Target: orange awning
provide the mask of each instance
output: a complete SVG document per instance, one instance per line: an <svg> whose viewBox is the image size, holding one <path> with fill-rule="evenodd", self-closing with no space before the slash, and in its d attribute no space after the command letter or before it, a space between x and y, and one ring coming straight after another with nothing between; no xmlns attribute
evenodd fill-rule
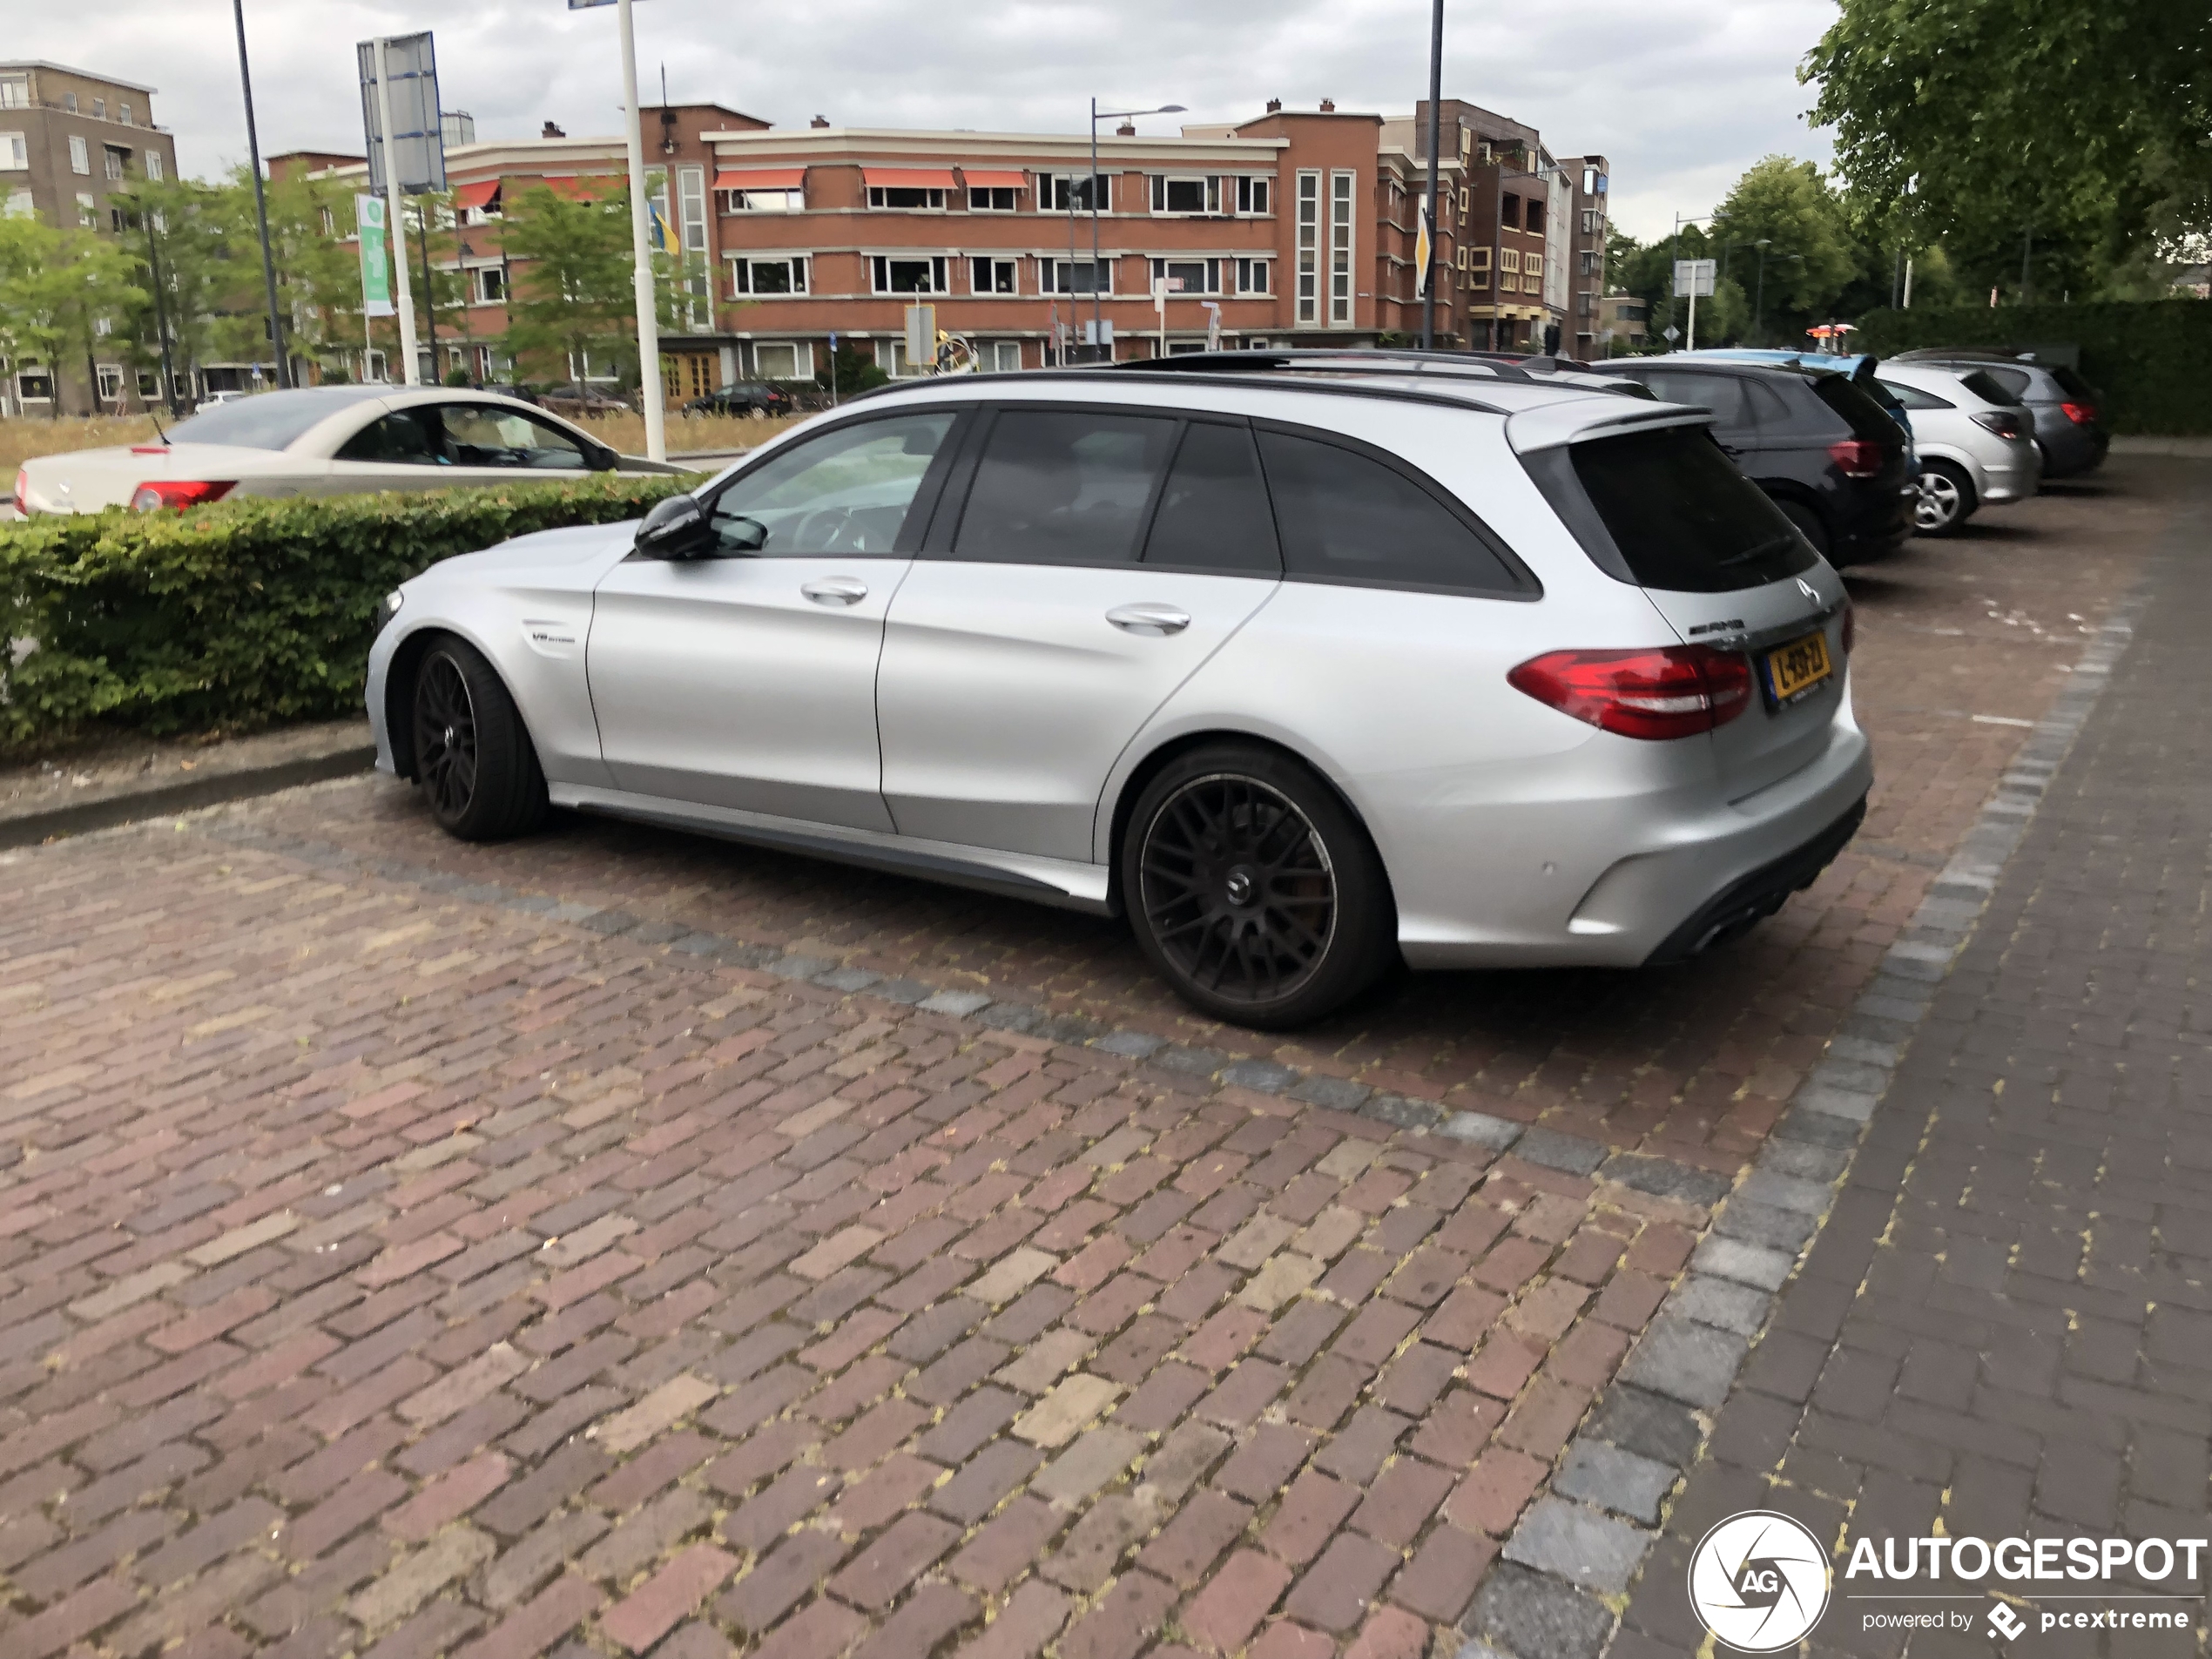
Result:
<svg viewBox="0 0 2212 1659"><path fill-rule="evenodd" d="M961 172L969 188L1011 188L1024 191L1028 186L1028 177L1023 172L965 168Z"/></svg>
<svg viewBox="0 0 2212 1659"><path fill-rule="evenodd" d="M500 194L502 180L495 179L462 184L455 190L455 205L456 211L484 208Z"/></svg>
<svg viewBox="0 0 2212 1659"><path fill-rule="evenodd" d="M786 190L802 188L806 169L802 166L718 172L712 187L718 191Z"/></svg>
<svg viewBox="0 0 2212 1659"><path fill-rule="evenodd" d="M928 188L950 189L955 186L950 169L917 169L864 167L865 183L871 187L896 188Z"/></svg>

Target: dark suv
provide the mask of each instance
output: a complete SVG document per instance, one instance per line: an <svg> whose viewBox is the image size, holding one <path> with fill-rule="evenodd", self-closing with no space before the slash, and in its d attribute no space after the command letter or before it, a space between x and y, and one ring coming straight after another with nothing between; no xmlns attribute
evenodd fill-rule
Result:
<svg viewBox="0 0 2212 1659"><path fill-rule="evenodd" d="M1844 374L1823 370L1695 358L1684 355L1592 362L1591 372L1622 374L1640 381L1662 401L1710 408L1714 414L1713 436L1831 563L1838 568L1881 556L1898 547L1912 531L1917 488L1908 460L1908 440L1896 421L1858 385Z"/></svg>
<svg viewBox="0 0 2212 1659"><path fill-rule="evenodd" d="M2102 396L2072 369L2061 365L2047 365L1996 352L1962 349L1920 348L1894 354L1893 361L1983 369L2030 412L2046 481L2087 473L2101 464L2109 447L2109 435L2102 421Z"/></svg>
<svg viewBox="0 0 2212 1659"><path fill-rule="evenodd" d="M790 391L765 381L738 381L686 402L682 412L686 415L749 415L755 419L793 414L796 405Z"/></svg>

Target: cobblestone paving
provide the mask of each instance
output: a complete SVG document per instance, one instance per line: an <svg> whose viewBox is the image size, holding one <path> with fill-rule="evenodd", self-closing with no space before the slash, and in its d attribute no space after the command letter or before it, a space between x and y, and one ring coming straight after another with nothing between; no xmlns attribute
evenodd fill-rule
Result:
<svg viewBox="0 0 2212 1659"><path fill-rule="evenodd" d="M2203 1538L2212 1505L2212 1212L2205 1120L2212 1103L2212 733L2203 713L2212 700L2212 590L2203 557L2212 541L2212 472L2199 463L2166 475L2188 505L2146 577L2131 644L2075 741L2020 769L2020 784L2042 798L1967 941L1933 993L1822 1231L1756 1349L1634 1590L1615 1659L1689 1655L1708 1644L1681 1588L1689 1553L1707 1527L1742 1508L1779 1509L1836 1542L1839 1567L1858 1541L1946 1537ZM2134 1658L2202 1652L2207 1605L2202 1576L2151 1578L2128 1566L2110 1588L2119 1595L2185 1593L2178 1599L2121 1603L2093 1584L1943 1576L1892 1592L1951 1595L1967 1628L1934 1632L1865 1628L1868 1603L1835 1600L1811 1642L1811 1653L1986 1655L1993 1596L2011 1601L2044 1643ZM2190 1630L2115 1629L2114 1610L2187 1612ZM2043 1635L2042 1614L2106 1617L2092 1629ZM1864 1576L1837 1588L1864 1597L1889 1588ZM1894 1615L1927 1607L1895 1600L1870 1604Z"/></svg>
<svg viewBox="0 0 2212 1659"><path fill-rule="evenodd" d="M1458 1624L1540 1659L1541 1631L1618 1602L1661 1507L1757 1324L1742 1286L1765 1259L1707 1226L1719 1199L1885 959L2022 737L2044 708L2163 507L2116 492L2035 503L2004 534L1926 550L1853 580L1864 608L1861 701L1885 770L1867 848L1739 948L1676 974L1446 975L1399 987L1325 1041L1252 1051L1250 1037L1182 1020L1103 928L1072 919L615 826L570 826L522 847L458 849L427 833L404 792L363 782L0 859L0 1642L4 1654L518 1656L581 1642L599 1653L1232 1655L1287 1659L1455 1652Z"/></svg>

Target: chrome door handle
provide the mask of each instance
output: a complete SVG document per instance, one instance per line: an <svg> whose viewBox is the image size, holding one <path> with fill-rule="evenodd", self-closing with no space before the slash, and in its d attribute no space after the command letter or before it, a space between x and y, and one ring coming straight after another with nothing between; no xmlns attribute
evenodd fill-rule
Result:
<svg viewBox="0 0 2212 1659"><path fill-rule="evenodd" d="M1116 607L1106 612L1106 619L1113 625L1127 632L1149 637L1161 637L1178 632L1188 627L1192 619L1187 612L1171 605L1154 603L1140 603Z"/></svg>
<svg viewBox="0 0 2212 1659"><path fill-rule="evenodd" d="M868 591L866 583L850 577L831 577L804 583L800 591L809 599L826 605L849 606L866 597Z"/></svg>

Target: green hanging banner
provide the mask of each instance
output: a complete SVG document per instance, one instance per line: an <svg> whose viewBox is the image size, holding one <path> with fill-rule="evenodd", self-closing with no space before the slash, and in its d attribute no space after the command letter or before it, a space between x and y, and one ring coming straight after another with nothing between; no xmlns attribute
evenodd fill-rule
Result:
<svg viewBox="0 0 2212 1659"><path fill-rule="evenodd" d="M365 316L387 317L395 314L391 293L391 278L387 250L387 205L381 197L358 194L355 200Z"/></svg>

